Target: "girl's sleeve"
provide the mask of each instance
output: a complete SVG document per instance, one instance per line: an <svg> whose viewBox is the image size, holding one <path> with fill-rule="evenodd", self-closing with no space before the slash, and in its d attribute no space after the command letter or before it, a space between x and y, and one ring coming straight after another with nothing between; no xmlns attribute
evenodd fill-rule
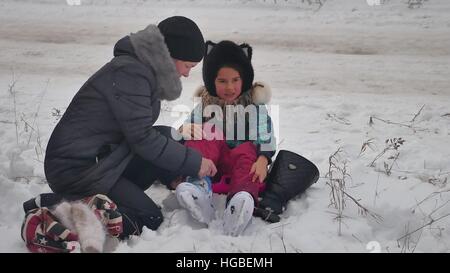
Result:
<svg viewBox="0 0 450 273"><path fill-rule="evenodd" d="M265 156L268 160L270 164L274 155L276 151L276 140L272 120L268 113L267 108L263 105L257 105L258 112L257 117L257 138L254 142L257 148L257 156L261 155Z"/></svg>

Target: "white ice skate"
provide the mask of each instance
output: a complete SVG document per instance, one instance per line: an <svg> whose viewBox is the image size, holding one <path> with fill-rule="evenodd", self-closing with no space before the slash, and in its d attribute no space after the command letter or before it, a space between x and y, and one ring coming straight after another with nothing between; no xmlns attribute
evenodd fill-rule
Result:
<svg viewBox="0 0 450 273"><path fill-rule="evenodd" d="M188 177L186 182L183 182L178 185L176 189L176 196L179 203L183 208L187 209L193 218L200 222L204 223L209 224L213 217L214 213L214 209L212 203L212 194L211 181L209 177L201 178L203 179L198 178Z"/></svg>
<svg viewBox="0 0 450 273"><path fill-rule="evenodd" d="M224 230L225 234L233 236L237 236L241 234L248 225L252 217L254 208L254 200L252 196L248 192L240 191L233 196L229 202L224 212L223 220L224 222Z"/></svg>

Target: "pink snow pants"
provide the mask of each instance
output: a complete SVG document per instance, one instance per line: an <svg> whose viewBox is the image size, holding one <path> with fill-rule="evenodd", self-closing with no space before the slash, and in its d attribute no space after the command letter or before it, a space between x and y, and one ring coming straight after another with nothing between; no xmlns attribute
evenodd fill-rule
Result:
<svg viewBox="0 0 450 273"><path fill-rule="evenodd" d="M251 142L246 142L232 149L228 147L221 131L216 128L212 128L208 122L203 124L205 133L212 132L216 137L211 140L204 139L200 140L189 140L185 142L185 146L193 148L202 154L202 156L213 161L217 168L217 173L213 180L213 192L228 194L228 200L236 193L240 191L246 191L252 195L256 205L258 198L258 194L265 189L265 184L257 181L251 182L253 174L250 174L251 167L256 162L257 156L256 146ZM205 127L210 128L205 131Z"/></svg>

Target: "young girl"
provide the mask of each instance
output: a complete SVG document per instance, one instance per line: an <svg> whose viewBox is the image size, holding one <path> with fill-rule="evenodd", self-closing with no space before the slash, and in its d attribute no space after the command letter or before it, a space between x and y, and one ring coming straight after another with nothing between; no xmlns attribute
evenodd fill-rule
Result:
<svg viewBox="0 0 450 273"><path fill-rule="evenodd" d="M208 41L203 64L203 79L205 86L196 91L202 102L193 111L188 121L179 129L185 137L195 137L185 142L185 146L198 150L204 157L213 161L217 168L217 174L212 178L187 177L186 181L178 185L176 189L176 195L180 205L188 210L194 218L201 222L209 223L213 217L214 211L212 204L212 191L218 193L227 193L227 206L223 216L225 233L236 236L243 232L251 219L254 208L258 200L259 192L263 190L268 166L275 151L275 139L273 133L271 121L264 104L268 102L270 95L270 89L262 83L253 83L254 73L251 62L252 48L246 44L238 45L230 41L222 41L216 44ZM215 182L211 186L211 180Z"/></svg>

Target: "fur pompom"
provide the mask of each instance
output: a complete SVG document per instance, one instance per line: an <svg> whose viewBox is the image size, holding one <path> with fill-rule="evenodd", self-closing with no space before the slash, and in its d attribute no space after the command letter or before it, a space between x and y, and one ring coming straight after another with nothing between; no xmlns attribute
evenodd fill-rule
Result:
<svg viewBox="0 0 450 273"><path fill-rule="evenodd" d="M253 103L258 104L267 104L271 99L271 95L272 95L270 86L267 84L263 82L259 81L254 83L251 92L252 99Z"/></svg>
<svg viewBox="0 0 450 273"><path fill-rule="evenodd" d="M102 224L98 219L95 214L87 205L80 202L62 202L54 208L52 212L65 227L78 234L80 246L82 252L103 252L103 246L105 242L106 234Z"/></svg>

